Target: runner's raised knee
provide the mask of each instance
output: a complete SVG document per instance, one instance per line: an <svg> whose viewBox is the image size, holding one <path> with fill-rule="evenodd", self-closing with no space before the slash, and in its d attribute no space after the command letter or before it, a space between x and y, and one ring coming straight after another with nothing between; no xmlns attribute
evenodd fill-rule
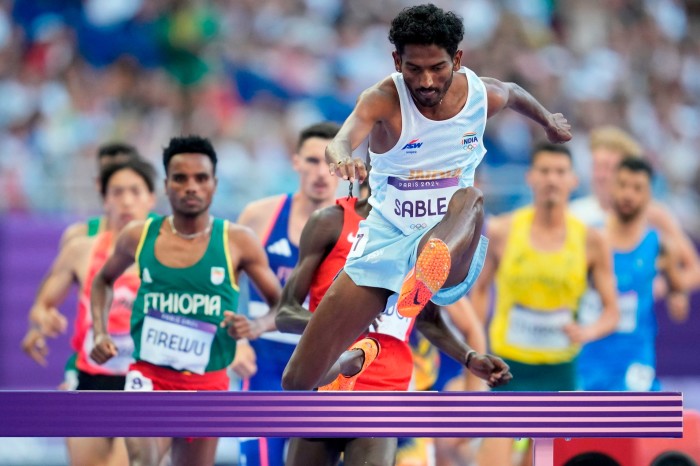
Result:
<svg viewBox="0 0 700 466"><path fill-rule="evenodd" d="M448 213L453 212L455 213L464 211L466 209L476 209L483 212L483 193L477 188L470 186L471 187L462 188L455 192L450 201L448 208Z"/></svg>

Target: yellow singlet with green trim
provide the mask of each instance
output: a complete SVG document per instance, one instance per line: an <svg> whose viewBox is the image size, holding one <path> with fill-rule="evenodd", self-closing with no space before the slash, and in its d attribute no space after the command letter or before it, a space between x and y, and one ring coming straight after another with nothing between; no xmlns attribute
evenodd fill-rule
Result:
<svg viewBox="0 0 700 466"><path fill-rule="evenodd" d="M495 312L489 331L493 353L502 357L528 364L557 364L573 361L580 348L572 343L563 330L567 324L575 321L575 314L586 288L587 278L586 238L587 231L585 225L569 214L566 219L566 237L563 247L556 251L548 252L536 250L531 244L530 235L534 212L531 206L516 211L513 215L511 228L496 276L496 295Z"/></svg>

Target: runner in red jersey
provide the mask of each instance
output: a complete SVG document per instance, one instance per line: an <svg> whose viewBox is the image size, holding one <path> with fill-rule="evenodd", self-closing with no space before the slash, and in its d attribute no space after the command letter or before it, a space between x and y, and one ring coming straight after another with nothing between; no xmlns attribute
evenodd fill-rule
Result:
<svg viewBox="0 0 700 466"><path fill-rule="evenodd" d="M408 338L416 319L402 316L396 312L396 297L392 296L389 300L386 308L373 331L361 336L371 338L379 342L380 354L355 381L354 390L359 391L384 390L404 391L408 389L413 369L412 353L408 345ZM309 290L309 310L313 312L338 273L342 269L355 241L360 222L367 216L371 208L366 199L360 200L354 197L338 199L336 205L327 212L328 219L321 219L322 222L338 223L342 228L332 248L316 269ZM322 211L318 217L325 216ZM342 220L338 213L342 211ZM300 263L305 257L300 257Z"/></svg>
<svg viewBox="0 0 700 466"><path fill-rule="evenodd" d="M109 200L103 195L102 184L102 176L110 165L141 158L138 152L132 145L118 142L101 145L97 150L97 164L98 174L95 181L97 191L103 199L103 214L69 225L62 234L59 245L59 252L74 239L85 237L93 237L104 231L113 231L119 228L114 225L116 217L108 213L113 210L118 218L119 212L115 211L112 205L113 201ZM34 361L43 366L47 365L46 356L49 350L46 337L54 338L66 331L68 324L66 317L55 307L48 308L38 305L31 308L29 314L29 328L22 342L22 348ZM75 390L77 386L76 354L74 353L67 362L65 368L64 379L59 388L70 390ZM47 282L52 281L54 269L50 269L40 284L36 294L37 298L42 295ZM83 304L79 301L78 308ZM78 309L77 313L84 312Z"/></svg>
<svg viewBox="0 0 700 466"><path fill-rule="evenodd" d="M99 234L95 239L85 280L80 291L78 311L75 322L75 330L71 340L71 346L77 352L76 366L79 372L77 390L105 389L109 387L116 390L124 390L125 375L132 361L133 343L130 334L131 309L140 285L140 280L135 270L126 273L119 278L115 284L113 301L109 316L108 330L118 349L118 356L103 365L98 364L89 357L93 347L92 320L90 313L90 291L93 279L102 267L112 251L115 237L113 231L106 231Z"/></svg>
<svg viewBox="0 0 700 466"><path fill-rule="evenodd" d="M155 203L154 187L155 170L148 162L138 159L130 159L123 162L111 164L102 169L100 176L101 192L110 229L95 236L78 236L73 238L62 248L38 294L32 309L43 315L56 311L74 284L80 286L80 300L74 334L71 342L73 347L79 354L77 362L78 374L78 390L124 390L126 369L131 361L133 344L128 332L131 308L139 282L134 270L123 277L116 288L114 306L110 309L115 315L108 322L109 335L118 341L116 361L107 366L100 366L88 356L91 349L92 338L86 338L91 324L88 305L92 280L104 263L114 247L114 235L131 221L145 219ZM114 465L129 464L123 439L107 438L72 438L67 440L71 465Z"/></svg>
<svg viewBox="0 0 700 466"><path fill-rule="evenodd" d="M408 389L413 369L412 354L407 342L414 323L439 347L456 359L467 362L476 352L450 334L436 306L431 304L415 318L401 316L396 310L396 295L389 298L387 307L372 327L358 337L358 342L337 361L325 377L324 383L333 382L325 387L338 389L404 391ZM318 304L345 263L346 257L361 238L357 237L360 222L367 217L371 208L366 199L346 198L337 200L336 205L316 212L302 231L299 262L285 285L276 322L279 331L294 333L302 333ZM296 438L290 444L286 465L335 464L343 452L345 464L393 464L396 451L397 439L388 438L326 439L322 441ZM309 294L309 312L301 305ZM367 340L377 342L375 350Z"/></svg>

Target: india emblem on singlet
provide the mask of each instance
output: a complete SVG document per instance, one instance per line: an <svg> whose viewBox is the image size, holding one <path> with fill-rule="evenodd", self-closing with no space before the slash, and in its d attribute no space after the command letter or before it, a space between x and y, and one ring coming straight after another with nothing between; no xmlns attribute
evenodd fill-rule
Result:
<svg viewBox="0 0 700 466"><path fill-rule="evenodd" d="M476 137L476 132L467 132L462 135L461 142L462 146L466 151L470 152L478 146L479 142L477 135Z"/></svg>
<svg viewBox="0 0 700 466"><path fill-rule="evenodd" d="M211 267L211 274L210 276L212 284L217 285L219 285L223 283L225 276L225 271L223 267Z"/></svg>

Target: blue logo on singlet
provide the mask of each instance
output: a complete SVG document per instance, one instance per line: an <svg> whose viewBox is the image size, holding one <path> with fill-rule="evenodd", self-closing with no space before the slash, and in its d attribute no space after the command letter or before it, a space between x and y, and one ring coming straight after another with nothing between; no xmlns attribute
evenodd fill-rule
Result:
<svg viewBox="0 0 700 466"><path fill-rule="evenodd" d="M418 138L408 142L405 146L402 147L402 150L412 149L416 149L420 148L423 144L422 142L418 142L419 140Z"/></svg>

